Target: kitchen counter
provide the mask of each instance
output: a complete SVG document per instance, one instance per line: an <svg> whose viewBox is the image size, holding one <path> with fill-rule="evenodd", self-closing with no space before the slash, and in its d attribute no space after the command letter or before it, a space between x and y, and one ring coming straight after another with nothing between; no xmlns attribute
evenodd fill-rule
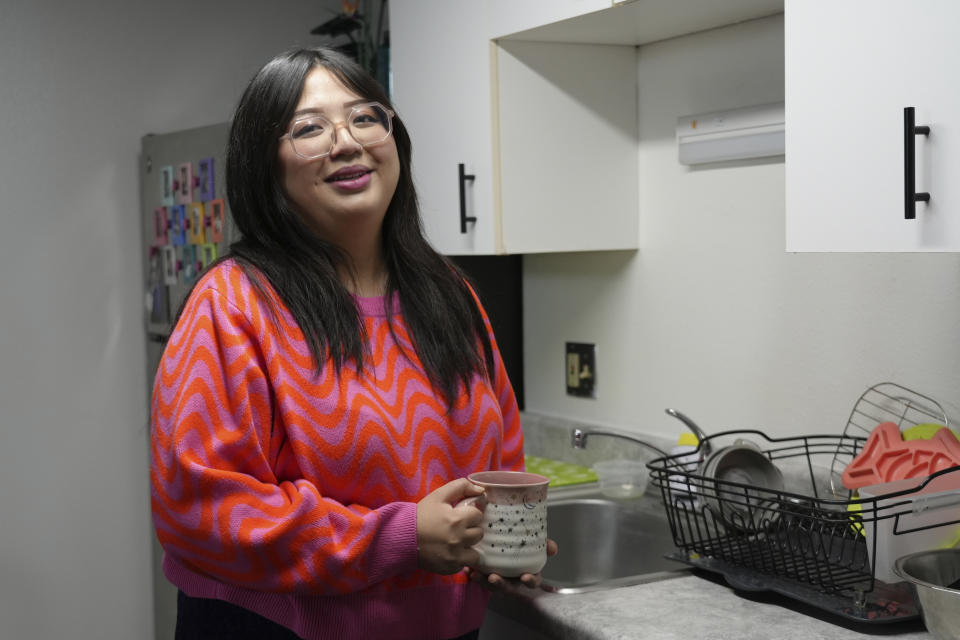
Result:
<svg viewBox="0 0 960 640"><path fill-rule="evenodd" d="M836 640L889 636L902 640L928 640L933 637L926 632L920 620L878 625L848 623L804 604L769 592L740 594L712 574L689 571L681 577L635 586L576 594L558 594L519 588L508 593L495 594L491 601L489 618L481 638L508 639L510 625L518 623L528 631L514 630L517 638L557 638L565 640L709 639L714 640L767 640L789 638Z"/></svg>
<svg viewBox="0 0 960 640"><path fill-rule="evenodd" d="M902 640L931 640L920 620L881 624L856 623L773 592L746 592L734 590L716 573L689 569L677 562L677 577L627 587L570 594L561 594L518 587L493 596L480 638L484 640L626 640L653 639L768 640L786 638L837 640L890 636ZM598 460L622 456L625 446L637 459L648 460L652 452L618 439L600 438L591 440L589 450L575 450L570 447L570 432L573 427L591 427L580 422L525 412L522 416L527 452L551 459L589 466ZM669 448L672 443L643 434L644 439L662 448ZM579 489L567 487L550 493L551 497L574 494Z"/></svg>

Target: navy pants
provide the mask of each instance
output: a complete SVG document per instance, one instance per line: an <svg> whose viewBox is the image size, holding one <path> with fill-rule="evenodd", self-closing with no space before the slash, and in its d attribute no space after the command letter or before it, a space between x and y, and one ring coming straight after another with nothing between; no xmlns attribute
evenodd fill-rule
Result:
<svg viewBox="0 0 960 640"><path fill-rule="evenodd" d="M302 640L299 636L285 627L236 605L215 599L193 598L179 591L175 640ZM452 640L477 640L479 636L478 629Z"/></svg>

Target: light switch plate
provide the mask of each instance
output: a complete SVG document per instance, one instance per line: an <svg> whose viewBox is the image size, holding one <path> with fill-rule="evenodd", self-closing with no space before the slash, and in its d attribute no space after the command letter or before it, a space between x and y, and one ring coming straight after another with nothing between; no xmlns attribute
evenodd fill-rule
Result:
<svg viewBox="0 0 960 640"><path fill-rule="evenodd" d="M596 344L590 343L567 342L565 348L566 393L571 396L597 398Z"/></svg>

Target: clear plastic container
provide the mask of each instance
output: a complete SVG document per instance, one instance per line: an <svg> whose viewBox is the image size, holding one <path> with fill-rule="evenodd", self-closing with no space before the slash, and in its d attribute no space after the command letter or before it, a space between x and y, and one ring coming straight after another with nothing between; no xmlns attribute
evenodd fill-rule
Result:
<svg viewBox="0 0 960 640"><path fill-rule="evenodd" d="M915 478L868 486L858 489L861 501L879 497L873 510L873 502L861 502L865 513L863 527L866 538L869 542L876 527L876 553L868 543L867 549L875 568L874 578L891 584L901 580L893 571L894 564L898 558L914 552L955 547L960 541L960 497L960 473L949 473L944 475L933 477L925 487L916 491L923 479ZM916 490L903 496L885 497L892 493Z"/></svg>
<svg viewBox="0 0 960 640"><path fill-rule="evenodd" d="M684 432L678 437L677 445L671 448L671 456L684 454L676 462L674 468L681 472L693 474L697 473L703 460L701 453L697 450L699 446L699 440L696 435L690 432ZM697 501L695 484L689 483L688 478L680 474L670 475L669 485L673 500L682 500L693 502Z"/></svg>
<svg viewBox="0 0 960 640"><path fill-rule="evenodd" d="M593 469L597 475L601 490L607 496L617 498L629 498L640 497L645 492L649 477L645 464L639 461L622 459L595 462Z"/></svg>

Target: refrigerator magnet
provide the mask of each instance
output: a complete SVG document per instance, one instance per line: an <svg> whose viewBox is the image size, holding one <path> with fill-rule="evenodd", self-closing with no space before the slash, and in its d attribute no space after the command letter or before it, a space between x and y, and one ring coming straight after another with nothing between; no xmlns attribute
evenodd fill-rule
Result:
<svg viewBox="0 0 960 640"><path fill-rule="evenodd" d="M168 244L167 235L169 222L168 211L166 207L158 207L153 211L154 221L154 244L159 245Z"/></svg>
<svg viewBox="0 0 960 640"><path fill-rule="evenodd" d="M162 246L151 246L149 249L149 266L147 282L148 288L159 286L163 285L164 276L162 258Z"/></svg>
<svg viewBox="0 0 960 640"><path fill-rule="evenodd" d="M192 162L181 163L177 166L176 181L176 191L175 200L177 204L188 205L192 202L193 182Z"/></svg>
<svg viewBox="0 0 960 640"><path fill-rule="evenodd" d="M198 161L198 174L197 178L198 188L198 200L205 202L215 199L215 188L214 157L203 158Z"/></svg>
<svg viewBox="0 0 960 640"><path fill-rule="evenodd" d="M224 199L215 199L208 204L209 218L206 233L206 238L207 242L218 243L223 240L224 222Z"/></svg>
<svg viewBox="0 0 960 640"><path fill-rule="evenodd" d="M162 256L162 246L150 246L149 251L149 271L147 285L148 290L147 299L147 309L151 323L165 323L169 321L168 308L168 288L165 284L164 263Z"/></svg>
<svg viewBox="0 0 960 640"><path fill-rule="evenodd" d="M161 183L161 204L165 206L171 206L175 204L174 170L174 166L165 166L160 169Z"/></svg>
<svg viewBox="0 0 960 640"><path fill-rule="evenodd" d="M170 216L171 222L168 236L170 244L179 246L186 243L186 230L187 224L186 207L183 205L174 205L170 211Z"/></svg>
<svg viewBox="0 0 960 640"><path fill-rule="evenodd" d="M201 246L201 265L204 270L213 263L217 258L217 248L216 244L210 243L206 243Z"/></svg>
<svg viewBox="0 0 960 640"><path fill-rule="evenodd" d="M197 248L194 244L187 244L182 247L182 275L184 284L192 284L196 279L199 272L196 252Z"/></svg>
<svg viewBox="0 0 960 640"><path fill-rule="evenodd" d="M190 204L189 221L189 243L195 245L204 244L204 223L205 219L204 210L204 204L201 202L195 202Z"/></svg>
<svg viewBox="0 0 960 640"><path fill-rule="evenodd" d="M164 245L161 249L164 284L170 286L178 284L178 270L176 250L174 246L168 245Z"/></svg>
<svg viewBox="0 0 960 640"><path fill-rule="evenodd" d="M168 310L169 306L168 295L169 290L166 286L160 285L155 285L151 290L149 297L149 304L150 322L157 324L164 324L168 323L170 319Z"/></svg>

